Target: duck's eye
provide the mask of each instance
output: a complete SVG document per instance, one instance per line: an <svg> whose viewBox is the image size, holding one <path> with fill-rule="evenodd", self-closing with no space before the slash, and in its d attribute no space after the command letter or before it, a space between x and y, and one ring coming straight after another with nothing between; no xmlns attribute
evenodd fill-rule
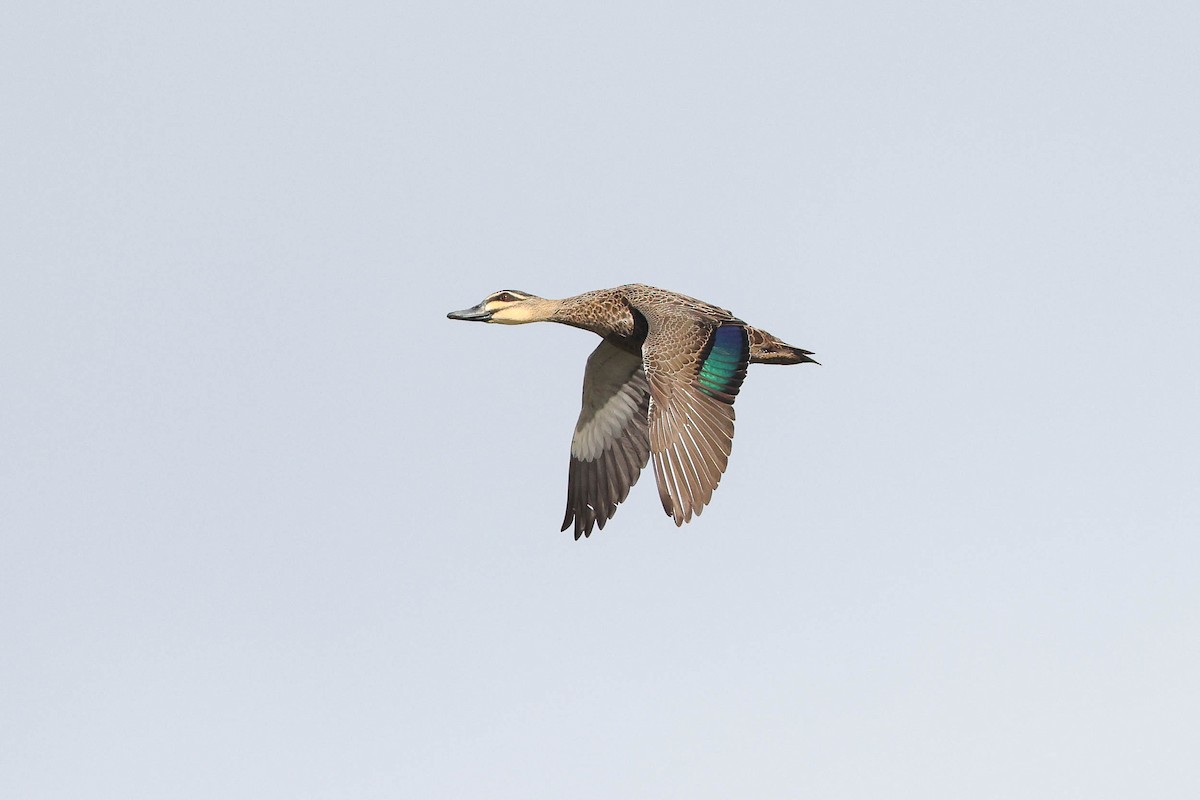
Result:
<svg viewBox="0 0 1200 800"><path fill-rule="evenodd" d="M502 302L511 302L516 299L513 295L508 292L502 292L494 297L494 300Z"/></svg>

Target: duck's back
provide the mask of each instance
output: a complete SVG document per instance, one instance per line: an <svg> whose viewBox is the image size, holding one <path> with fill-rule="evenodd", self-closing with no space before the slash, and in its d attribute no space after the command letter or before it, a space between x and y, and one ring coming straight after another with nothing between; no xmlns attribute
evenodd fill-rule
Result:
<svg viewBox="0 0 1200 800"><path fill-rule="evenodd" d="M695 298L675 292L641 284L630 284L619 287L615 290L623 295L633 309L650 320L658 318L676 316L687 316L702 322L710 323L714 327L733 324L746 328L749 343L751 363L778 364L783 365L813 362L811 352L791 345L767 331L751 326L725 309ZM704 341L686 343L693 346L703 347Z"/></svg>
<svg viewBox="0 0 1200 800"><path fill-rule="evenodd" d="M719 324L723 322L741 322L727 310L698 299L680 293L642 284L629 284L616 288L629 302L631 307L648 318L660 316L687 316Z"/></svg>

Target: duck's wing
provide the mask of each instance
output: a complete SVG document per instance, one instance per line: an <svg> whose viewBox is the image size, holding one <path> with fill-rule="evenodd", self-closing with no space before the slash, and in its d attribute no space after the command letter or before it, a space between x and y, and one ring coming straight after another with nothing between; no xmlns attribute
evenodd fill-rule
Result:
<svg viewBox="0 0 1200 800"><path fill-rule="evenodd" d="M584 379L582 409L572 438L566 510L562 530L567 530L574 521L574 539L590 535L595 524L602 528L615 513L617 505L625 500L649 458L648 412L650 393L641 357L604 340L588 358Z"/></svg>
<svg viewBox="0 0 1200 800"><path fill-rule="evenodd" d="M735 415L732 405L744 379L749 361L749 340L744 324L736 320L719 322L682 315L648 315L649 329L643 348L644 367L650 388L649 438L660 499L677 526L701 513L717 486L726 467L731 450Z"/></svg>

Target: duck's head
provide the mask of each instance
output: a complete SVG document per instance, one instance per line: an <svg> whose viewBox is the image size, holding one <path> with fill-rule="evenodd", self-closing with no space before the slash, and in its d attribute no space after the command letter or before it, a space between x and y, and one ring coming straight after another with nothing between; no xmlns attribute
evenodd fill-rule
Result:
<svg viewBox="0 0 1200 800"><path fill-rule="evenodd" d="M556 309L559 303L521 291L508 289L494 292L474 307L448 313L448 319L487 322L505 324L520 324L548 320Z"/></svg>

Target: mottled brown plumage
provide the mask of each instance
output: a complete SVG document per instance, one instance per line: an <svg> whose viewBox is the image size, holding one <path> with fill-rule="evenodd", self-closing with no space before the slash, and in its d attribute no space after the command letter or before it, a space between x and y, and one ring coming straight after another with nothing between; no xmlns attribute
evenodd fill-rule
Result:
<svg viewBox="0 0 1200 800"><path fill-rule="evenodd" d="M449 318L511 324L550 321L590 330L604 339L588 359L584 380L582 408L572 440L564 531L573 525L575 538L589 536L595 526L603 529L652 457L662 507L680 526L708 505L728 463L734 429L734 403L750 363L789 364L813 362L810 352L792 346L766 332L748 325L726 310L681 294L633 283L612 289L593 291L561 300L550 300L515 290L497 291L471 309L449 314Z"/></svg>

